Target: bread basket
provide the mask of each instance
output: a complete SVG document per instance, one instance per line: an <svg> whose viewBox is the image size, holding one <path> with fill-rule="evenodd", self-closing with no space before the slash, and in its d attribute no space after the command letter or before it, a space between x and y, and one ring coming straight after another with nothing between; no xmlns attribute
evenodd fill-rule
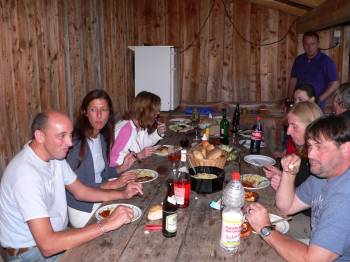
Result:
<svg viewBox="0 0 350 262"><path fill-rule="evenodd" d="M188 158L190 162L190 166L191 165L194 167L202 166L213 167L217 167L223 169L225 165L226 161L228 157L228 153L226 151L222 150L222 152L221 156L215 159L198 159L194 157L193 152L199 148L201 146L195 146L188 154Z"/></svg>

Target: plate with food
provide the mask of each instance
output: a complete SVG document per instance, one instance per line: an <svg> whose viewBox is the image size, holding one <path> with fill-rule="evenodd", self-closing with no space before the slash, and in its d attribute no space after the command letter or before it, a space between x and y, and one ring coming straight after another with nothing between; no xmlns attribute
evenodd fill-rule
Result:
<svg viewBox="0 0 350 262"><path fill-rule="evenodd" d="M98 221L102 220L110 216L110 215L114 210L116 208L119 206L125 206L131 208L133 211L133 217L131 222L133 222L137 220L141 217L142 213L141 209L139 207L129 204L109 204L111 205L107 205L100 208L96 211L95 216Z"/></svg>
<svg viewBox="0 0 350 262"><path fill-rule="evenodd" d="M276 164L276 162L273 158L263 155L247 155L244 157L244 161L252 165L257 167L261 167L265 166L272 165Z"/></svg>
<svg viewBox="0 0 350 262"><path fill-rule="evenodd" d="M270 181L265 177L260 175L254 174L246 174L242 175L242 184L244 188L245 189L249 190L253 190L262 189L267 187L270 185Z"/></svg>
<svg viewBox="0 0 350 262"><path fill-rule="evenodd" d="M187 124L173 124L169 126L169 129L175 132L185 133L193 129L193 127L191 125Z"/></svg>
<svg viewBox="0 0 350 262"><path fill-rule="evenodd" d="M150 182L158 178L158 174L156 171L148 169L134 169L127 172L134 173L138 176L137 177L135 181L141 183L145 183Z"/></svg>
<svg viewBox="0 0 350 262"><path fill-rule="evenodd" d="M253 191L245 191L245 201L250 202L256 202L258 200L259 196L257 192Z"/></svg>
<svg viewBox="0 0 350 262"><path fill-rule="evenodd" d="M174 148L174 146L172 145L156 145L158 146L154 146L155 150L154 154L160 156L168 156L169 152L172 152Z"/></svg>
<svg viewBox="0 0 350 262"><path fill-rule="evenodd" d="M168 121L175 124L187 124L191 123L191 120L186 118L173 118Z"/></svg>

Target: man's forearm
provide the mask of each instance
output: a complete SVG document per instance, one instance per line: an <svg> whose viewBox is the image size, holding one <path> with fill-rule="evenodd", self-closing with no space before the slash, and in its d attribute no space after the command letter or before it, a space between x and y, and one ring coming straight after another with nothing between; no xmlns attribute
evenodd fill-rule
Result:
<svg viewBox="0 0 350 262"><path fill-rule="evenodd" d="M334 81L329 84L327 89L326 90L319 98L321 102L326 100L326 99L332 95L339 86L339 81Z"/></svg>
<svg viewBox="0 0 350 262"><path fill-rule="evenodd" d="M51 226L49 218L41 218L37 219L29 220L28 223L30 229L36 241L39 248L43 255L47 257L78 246L91 240L94 239L103 234L103 231L106 230L103 224L102 224L103 230L96 224L89 225L81 229L73 229L65 231L58 232L54 232Z"/></svg>
<svg viewBox="0 0 350 262"><path fill-rule="evenodd" d="M308 246L294 239L289 236L281 234L281 233L276 230L274 230L270 235L270 236L264 238L264 239L271 247L275 249L277 253L287 261L307 261L306 258L307 256Z"/></svg>
<svg viewBox="0 0 350 262"><path fill-rule="evenodd" d="M281 211L286 212L289 210L292 205L295 193L295 184L294 186L296 176L295 175L291 175L284 172L282 172L282 175L280 184L276 192L276 205Z"/></svg>

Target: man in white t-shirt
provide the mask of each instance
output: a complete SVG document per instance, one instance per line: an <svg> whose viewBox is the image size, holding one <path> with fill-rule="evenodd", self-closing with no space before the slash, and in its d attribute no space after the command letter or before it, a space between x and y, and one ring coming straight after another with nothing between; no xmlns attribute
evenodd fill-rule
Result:
<svg viewBox="0 0 350 262"><path fill-rule="evenodd" d="M36 261L40 259L46 259L50 261L55 261L59 259L58 253L80 245L97 237L104 233L118 228L131 221L133 214L132 209L125 207L119 207L106 219L98 223L89 225L84 228L76 230L66 230L68 222L65 188L71 192L77 199L94 202L114 200L124 197L120 191L110 190L103 190L86 186L81 183L64 159L72 142L73 125L67 116L58 112L51 111L40 113L36 116L32 125L32 139L11 161L4 172L0 187L0 241L10 261L21 258L25 261ZM142 192L142 186L136 182L133 186L129 186L127 194L131 196Z"/></svg>

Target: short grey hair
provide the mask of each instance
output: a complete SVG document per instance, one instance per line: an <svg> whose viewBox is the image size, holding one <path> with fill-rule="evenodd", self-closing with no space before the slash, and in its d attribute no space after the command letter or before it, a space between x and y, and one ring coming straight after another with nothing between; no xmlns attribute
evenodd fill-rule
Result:
<svg viewBox="0 0 350 262"><path fill-rule="evenodd" d="M36 130L40 130L43 131L47 128L49 115L48 112L41 112L37 114L34 119L31 126L31 134L33 141L35 138L35 136L34 135Z"/></svg>
<svg viewBox="0 0 350 262"><path fill-rule="evenodd" d="M334 101L338 104L343 108L347 110L350 110L350 82L346 82L348 83L341 84L336 90L334 96Z"/></svg>

